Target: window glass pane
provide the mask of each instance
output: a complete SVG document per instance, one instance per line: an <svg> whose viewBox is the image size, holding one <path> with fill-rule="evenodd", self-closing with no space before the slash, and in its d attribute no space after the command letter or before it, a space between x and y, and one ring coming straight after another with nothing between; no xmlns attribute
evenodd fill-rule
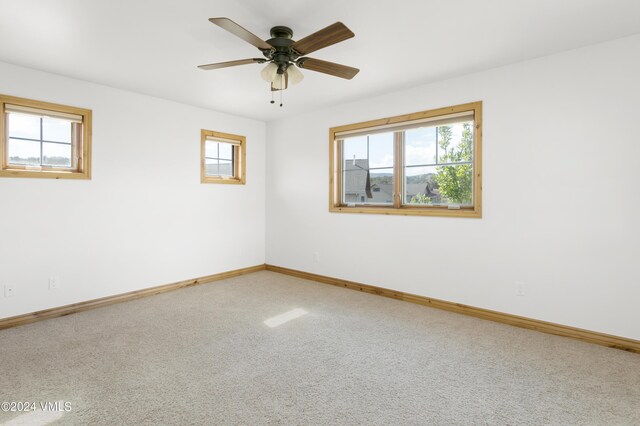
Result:
<svg viewBox="0 0 640 426"><path fill-rule="evenodd" d="M393 204L393 171L394 151L393 147L394 133L383 133L374 135L353 137L343 140L343 156L344 160L342 165L343 179L343 203L350 203Z"/></svg>
<svg viewBox="0 0 640 426"><path fill-rule="evenodd" d="M9 126L8 124L10 137L34 139L40 140L40 117L28 114L9 113Z"/></svg>
<svg viewBox="0 0 640 426"><path fill-rule="evenodd" d="M459 165L419 167L405 167L405 179L404 200L405 204L432 205L472 205L472 179L472 164L461 164Z"/></svg>
<svg viewBox="0 0 640 426"><path fill-rule="evenodd" d="M219 157L220 159L231 160L233 159L232 155L233 147L231 144L227 143L219 143Z"/></svg>
<svg viewBox="0 0 640 426"><path fill-rule="evenodd" d="M343 202L348 203L364 202L367 195L366 192L367 184L370 188L370 177L368 174L368 169L366 166L366 160L362 159L354 159L352 160L346 160L345 167L343 170L343 183L344 187Z"/></svg>
<svg viewBox="0 0 640 426"><path fill-rule="evenodd" d="M371 170L371 191L372 199L367 200L367 202L379 204L393 204L394 179L393 172L393 168L389 168L385 169L379 169Z"/></svg>
<svg viewBox="0 0 640 426"><path fill-rule="evenodd" d="M219 172L218 161L217 159L205 159L205 172L207 176L219 176Z"/></svg>
<svg viewBox="0 0 640 426"><path fill-rule="evenodd" d="M8 150L9 164L32 165L40 166L40 142L28 141L16 139L9 139Z"/></svg>
<svg viewBox="0 0 640 426"><path fill-rule="evenodd" d="M66 120L44 117L43 120L43 139L48 141L52 141L72 143L71 142L72 123Z"/></svg>
<svg viewBox="0 0 640 426"><path fill-rule="evenodd" d="M422 127L405 131L405 144L404 148L405 162L406 165L430 165L436 163L436 127Z"/></svg>
<svg viewBox="0 0 640 426"><path fill-rule="evenodd" d="M356 164L359 164L361 160L367 159L367 144L368 140L366 136L362 136L360 137L350 138L343 140L343 156L345 164L343 164L343 170L347 169L346 168L346 163L356 161Z"/></svg>
<svg viewBox="0 0 640 426"><path fill-rule="evenodd" d="M219 143L217 142L207 140L205 143L205 157L208 158L218 158L218 149Z"/></svg>
<svg viewBox="0 0 640 426"><path fill-rule="evenodd" d="M68 168L72 165L71 161L72 155L72 148L71 144L49 143L43 143L43 165L58 167L64 167Z"/></svg>
<svg viewBox="0 0 640 426"><path fill-rule="evenodd" d="M369 154L370 166L371 168L386 167L393 167L394 155L394 150L393 145L394 137L394 133L382 133L369 136Z"/></svg>
<svg viewBox="0 0 640 426"><path fill-rule="evenodd" d="M232 161L228 160L220 160L219 165L219 175L222 176L233 176L234 174Z"/></svg>
<svg viewBox="0 0 640 426"><path fill-rule="evenodd" d="M472 161L473 151L473 122L466 122L464 123L457 123L445 126L441 126L437 127L438 154L438 163L452 163L464 161Z"/></svg>
<svg viewBox="0 0 640 426"><path fill-rule="evenodd" d="M343 158L345 162L343 169L346 167L346 162L350 161L352 165L355 159L357 164L361 164L361 160L365 160L368 167L375 168L382 168L393 167L393 141L394 137L393 133L384 133L368 136L362 136L344 139L343 142Z"/></svg>
<svg viewBox="0 0 640 426"><path fill-rule="evenodd" d="M425 205L442 203L435 177L436 175L436 167L405 167L404 203L409 204L420 204Z"/></svg>
<svg viewBox="0 0 640 426"><path fill-rule="evenodd" d="M205 162L205 172L207 176L223 176L234 177L234 171L233 162L228 160L206 159Z"/></svg>
<svg viewBox="0 0 640 426"><path fill-rule="evenodd" d="M393 204L393 169L382 169L370 170L360 167L358 159L354 165L353 160L347 162L347 166L343 173L344 191L343 198L343 202L348 203L370 203Z"/></svg>

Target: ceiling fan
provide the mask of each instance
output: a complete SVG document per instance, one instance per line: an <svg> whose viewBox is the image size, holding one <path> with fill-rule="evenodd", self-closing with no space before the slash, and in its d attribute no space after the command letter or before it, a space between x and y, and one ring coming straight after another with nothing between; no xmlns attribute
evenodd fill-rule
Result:
<svg viewBox="0 0 640 426"><path fill-rule="evenodd" d="M341 22L337 22L306 37L297 41L292 40L293 32L288 26L276 26L270 29L271 38L264 41L227 17L209 18L213 24L217 25L256 47L262 52L264 58L253 58L202 65L197 68L209 70L255 63L269 63L261 72L262 78L271 83L271 91L281 91L287 89L289 81L293 84L299 83L304 77L298 68L306 69L346 79L351 79L358 73L359 69L335 63L307 57L308 54L353 37L354 33Z"/></svg>

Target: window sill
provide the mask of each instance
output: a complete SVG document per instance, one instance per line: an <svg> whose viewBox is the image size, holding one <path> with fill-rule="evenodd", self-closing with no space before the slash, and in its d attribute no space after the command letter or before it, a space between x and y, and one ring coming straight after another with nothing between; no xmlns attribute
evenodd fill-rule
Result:
<svg viewBox="0 0 640 426"><path fill-rule="evenodd" d="M329 211L335 213L349 213L372 214L393 215L416 216L460 217L461 218L482 218L481 210L477 207L454 209L449 209L445 207L412 207L405 206L398 208L377 206L373 207L361 206L352 207L344 206L330 206Z"/></svg>
<svg viewBox="0 0 640 426"><path fill-rule="evenodd" d="M207 176L206 177L202 177L201 182L201 183L212 184L232 184L243 185L246 183L244 179L236 178L227 178Z"/></svg>
<svg viewBox="0 0 640 426"><path fill-rule="evenodd" d="M0 170L0 177L37 178L64 179L77 179L90 180L92 176L87 172L68 171L46 170L36 170L14 169L8 169Z"/></svg>

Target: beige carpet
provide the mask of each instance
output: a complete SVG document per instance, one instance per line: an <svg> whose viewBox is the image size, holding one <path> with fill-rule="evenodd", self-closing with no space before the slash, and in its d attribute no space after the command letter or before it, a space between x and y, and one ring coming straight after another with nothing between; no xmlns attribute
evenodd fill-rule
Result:
<svg viewBox="0 0 640 426"><path fill-rule="evenodd" d="M174 424L307 424L562 425L640 425L640 355L512 327L265 271L20 327L0 331L0 401L66 402L71 411L19 413L0 413L0 423L87 425L91 424L163 425ZM263 321L295 309L300 316L273 328Z"/></svg>

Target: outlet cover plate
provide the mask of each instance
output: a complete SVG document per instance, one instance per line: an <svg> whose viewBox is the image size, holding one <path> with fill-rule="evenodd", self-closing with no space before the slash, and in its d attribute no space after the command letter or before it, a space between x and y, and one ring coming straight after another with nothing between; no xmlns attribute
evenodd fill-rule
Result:
<svg viewBox="0 0 640 426"><path fill-rule="evenodd" d="M5 284L4 289L4 296L7 297L12 297L16 295L16 285L14 284Z"/></svg>
<svg viewBox="0 0 640 426"><path fill-rule="evenodd" d="M49 289L51 290L55 289L59 289L60 285L60 282L58 278L56 277L50 277L49 280Z"/></svg>

